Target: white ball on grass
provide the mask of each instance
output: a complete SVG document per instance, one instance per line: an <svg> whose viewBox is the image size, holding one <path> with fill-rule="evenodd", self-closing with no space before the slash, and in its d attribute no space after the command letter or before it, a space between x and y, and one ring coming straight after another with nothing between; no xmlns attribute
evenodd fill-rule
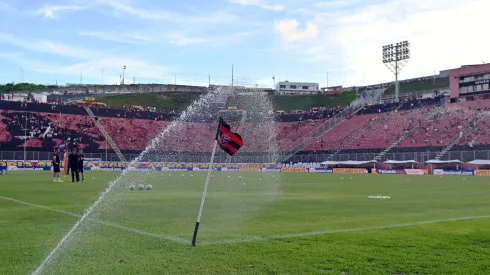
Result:
<svg viewBox="0 0 490 275"><path fill-rule="evenodd" d="M129 187L129 190L135 190L135 187L132 183Z"/></svg>
<svg viewBox="0 0 490 275"><path fill-rule="evenodd" d="M144 185L142 184L140 184L137 186L138 190L144 190Z"/></svg>
<svg viewBox="0 0 490 275"><path fill-rule="evenodd" d="M240 179L242 179L242 176L237 177Z"/></svg>
<svg viewBox="0 0 490 275"><path fill-rule="evenodd" d="M148 190L148 191L152 190L152 185L151 184L147 184L146 186L146 190Z"/></svg>

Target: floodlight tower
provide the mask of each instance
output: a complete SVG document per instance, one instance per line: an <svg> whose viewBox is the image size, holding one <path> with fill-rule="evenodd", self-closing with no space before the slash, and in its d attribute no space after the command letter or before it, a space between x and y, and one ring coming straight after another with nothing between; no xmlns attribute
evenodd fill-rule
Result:
<svg viewBox="0 0 490 275"><path fill-rule="evenodd" d="M410 58L410 45L408 41L401 42L397 42L395 45L391 44L383 46L383 63L394 73L395 77L395 101L399 102L399 85L398 78L399 74L404 67L408 62Z"/></svg>

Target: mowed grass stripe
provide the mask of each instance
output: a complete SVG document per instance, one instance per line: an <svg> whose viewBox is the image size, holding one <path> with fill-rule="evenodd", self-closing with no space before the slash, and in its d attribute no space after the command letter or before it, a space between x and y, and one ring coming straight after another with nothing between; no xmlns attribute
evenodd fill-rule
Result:
<svg viewBox="0 0 490 275"><path fill-rule="evenodd" d="M188 240L174 236L170 235L159 234L153 233L148 232L134 228L127 227L113 223L99 220L95 219L87 218L87 220L104 225L120 229L142 235L152 237L169 240L172 241L183 244L189 244L191 240ZM66 211L45 206L23 201L8 197L0 196L0 199L7 200L13 202L51 211L78 218L82 218L82 215Z"/></svg>
<svg viewBox="0 0 490 275"><path fill-rule="evenodd" d="M214 245L236 243L240 242L261 241L265 241L275 239L279 239L310 236L319 235L341 233L357 231L363 231L381 229L388 229L402 227L408 227L447 222L461 221L477 219L485 219L490 218L490 215L483 216L473 216L424 221L408 223L376 226L356 228L352 228L309 232L305 232L285 234L264 236L248 236L225 234L219 236L235 237L235 239L231 239L219 241L205 241L200 243L200 245ZM174 236L152 233L137 229L123 226L116 224L95 219L89 219L90 221L124 230L146 236L169 240L184 244L189 244L188 240ZM45 206L22 201L16 199L0 196L0 199L2 199L30 206L56 212L71 216L80 218L81 215ZM211 234L201 234L205 236ZM184 236L188 234L180 234Z"/></svg>

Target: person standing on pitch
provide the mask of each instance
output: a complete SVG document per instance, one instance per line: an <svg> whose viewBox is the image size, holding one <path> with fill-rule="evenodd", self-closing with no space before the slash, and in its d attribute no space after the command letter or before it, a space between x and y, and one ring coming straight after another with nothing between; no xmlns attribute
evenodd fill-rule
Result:
<svg viewBox="0 0 490 275"><path fill-rule="evenodd" d="M83 164L84 164L85 157L83 153L83 151L84 150L80 149L79 153L78 157L79 155L79 171L81 175L82 181L83 183L84 181L84 168Z"/></svg>
<svg viewBox="0 0 490 275"><path fill-rule="evenodd" d="M59 149L57 148L55 148L52 160L53 178L53 182L63 182L60 178L60 162Z"/></svg>
<svg viewBox="0 0 490 275"><path fill-rule="evenodd" d="M71 171L72 181L73 182L75 182L75 175L76 177L76 181L79 182L79 156L78 156L76 148L74 148L72 152L73 153L70 153L68 161L69 161L69 167Z"/></svg>

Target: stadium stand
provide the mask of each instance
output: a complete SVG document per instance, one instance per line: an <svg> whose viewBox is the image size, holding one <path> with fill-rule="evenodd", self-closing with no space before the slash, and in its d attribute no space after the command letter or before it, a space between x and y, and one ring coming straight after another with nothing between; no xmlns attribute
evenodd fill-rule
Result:
<svg viewBox="0 0 490 275"><path fill-rule="evenodd" d="M490 100L476 101L460 103L446 103L443 94L428 98L406 97L399 103L385 103L366 106L307 145L298 155L329 155L329 159L340 155L363 153L368 155L371 159L386 153L433 152L440 158L448 151L452 151L487 149L490 144L489 116ZM294 104L290 104L287 110L279 110L275 115L275 136L268 140L264 140L271 132L270 125L265 125L250 113L245 113L238 108L230 110L218 111L226 101L226 106L245 106L247 100L242 96L221 96L209 101L210 105L218 105L214 115L196 115L188 117L185 123L164 132L179 115L176 110L167 110L147 111L125 106L121 108L108 108L100 106L91 108L96 118L113 139L118 148L126 154L136 153L144 149L150 140L158 135L164 136L164 141L156 146L155 151L210 153L216 125L210 123L219 114L225 117L234 129L239 129L246 142L239 154L260 154L272 149L272 144L277 144L279 151L283 151L323 123L349 107L338 104L345 101L336 101L328 106L316 107L303 110L296 110ZM19 102L0 100L0 148L4 151L16 151L23 150L25 145L27 151L44 151L68 141L75 142L88 153L99 153L107 149L111 151L99 129L87 114L83 107L74 105ZM28 116L27 131L21 122ZM413 84L421 85L431 80L426 79ZM248 118L240 122L244 113ZM120 103L130 103L125 98ZM312 95L307 101L317 98ZM444 79L439 86L445 86ZM29 137L26 143L25 131Z"/></svg>

